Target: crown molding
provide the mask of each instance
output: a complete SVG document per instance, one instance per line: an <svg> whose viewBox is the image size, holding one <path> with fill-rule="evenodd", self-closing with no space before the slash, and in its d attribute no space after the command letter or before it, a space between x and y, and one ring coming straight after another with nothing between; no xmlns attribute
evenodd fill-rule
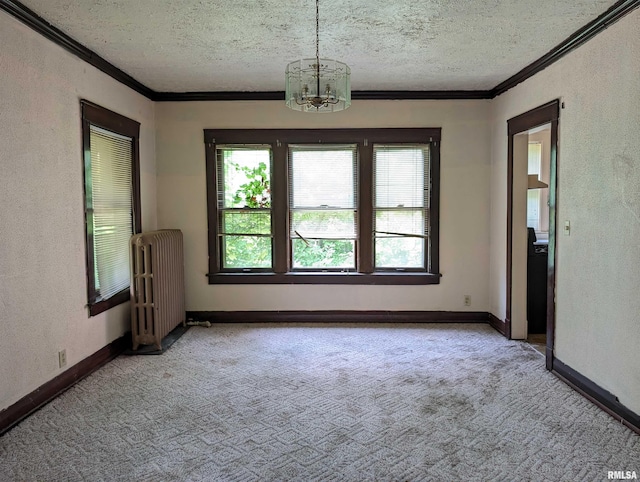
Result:
<svg viewBox="0 0 640 482"><path fill-rule="evenodd" d="M463 99L491 99L491 90L444 90L442 91L352 91L351 96L352 100L440 100ZM182 93L164 92L157 92L153 94L153 100L160 102L209 101L243 101L272 100L283 101L285 97L285 91L248 92L226 91L220 92L186 92Z"/></svg>
<svg viewBox="0 0 640 482"><path fill-rule="evenodd" d="M0 10L4 10L34 30L66 50L110 76L116 80L148 98L152 99L155 92L101 57L97 54L51 24L31 10L17 1L13 0L0 0Z"/></svg>
<svg viewBox="0 0 640 482"><path fill-rule="evenodd" d="M492 98L502 94L548 67L595 36L602 31L626 15L640 6L640 0L620 0L601 15L594 20L578 30L547 53L495 87L491 90Z"/></svg>
<svg viewBox="0 0 640 482"><path fill-rule="evenodd" d="M383 91L372 90L368 91L352 91L352 99L361 100L435 100L476 99L491 99L491 92L488 90L440 90L418 91L401 90L393 91Z"/></svg>
<svg viewBox="0 0 640 482"><path fill-rule="evenodd" d="M154 92L153 100L159 102L174 102L197 101L260 101L273 100L282 101L285 97L284 91L219 91L197 92Z"/></svg>
<svg viewBox="0 0 640 482"><path fill-rule="evenodd" d="M216 92L156 92L138 81L48 22L31 10L16 0L0 0L0 9L5 11L56 44L125 85L151 100L159 102L210 101L233 101L284 100L284 91L258 92L238 92L234 91ZM352 91L352 100L450 100L491 99L507 91L541 71L583 44L624 16L640 6L640 0L620 0L597 18L577 31L546 54L490 90L392 91Z"/></svg>

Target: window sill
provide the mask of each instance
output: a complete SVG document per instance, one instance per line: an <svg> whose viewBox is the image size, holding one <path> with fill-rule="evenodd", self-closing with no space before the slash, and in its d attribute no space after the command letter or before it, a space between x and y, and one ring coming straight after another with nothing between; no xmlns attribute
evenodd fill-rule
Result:
<svg viewBox="0 0 640 482"><path fill-rule="evenodd" d="M95 316L111 308L130 300L130 291L128 287L127 289L120 292L114 295L110 298L89 304L89 317Z"/></svg>
<svg viewBox="0 0 640 482"><path fill-rule="evenodd" d="M419 272L420 273L397 272L393 273L385 272L367 274L361 273L344 273L332 272L320 273L296 272L283 274L273 273L219 273L207 275L210 284L330 284L353 285L418 285L439 284L442 275L438 274Z"/></svg>

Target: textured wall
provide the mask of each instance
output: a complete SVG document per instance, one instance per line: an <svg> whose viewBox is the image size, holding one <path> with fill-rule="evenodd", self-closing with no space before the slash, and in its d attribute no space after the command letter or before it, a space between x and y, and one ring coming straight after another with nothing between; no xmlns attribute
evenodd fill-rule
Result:
<svg viewBox="0 0 640 482"><path fill-rule="evenodd" d="M571 236L558 236L556 357L619 397L621 403L640 414L640 364L638 360L640 341L640 271L638 267L640 252L640 54L640 10L636 10L549 68L492 101L493 114L491 230L491 311L504 318L505 283L504 278L505 266L507 119L559 97L567 106L560 113L558 176L559 185L558 204L560 225L569 219L572 227Z"/></svg>
<svg viewBox="0 0 640 482"><path fill-rule="evenodd" d="M160 103L156 105L159 227L179 227L185 232L187 310L319 310L326 309L367 310L488 310L488 247L489 157L489 101L355 101L350 109L333 115L311 115L288 110L282 102L214 102ZM207 234L204 128L269 128L422 127L442 127L441 166L441 215L440 264L443 275L440 285L395 287L387 286L273 285L208 285L205 275L208 267ZM463 294L472 295L472 308L464 307Z"/></svg>
<svg viewBox="0 0 640 482"><path fill-rule="evenodd" d="M141 122L142 217L145 230L156 225L154 104L58 47L5 13L0 13L0 207L0 387L0 411L62 372L58 367L58 351L66 348L69 367L85 358L120 336L128 329L128 303L95 317L88 319L86 289L80 100L84 98Z"/></svg>

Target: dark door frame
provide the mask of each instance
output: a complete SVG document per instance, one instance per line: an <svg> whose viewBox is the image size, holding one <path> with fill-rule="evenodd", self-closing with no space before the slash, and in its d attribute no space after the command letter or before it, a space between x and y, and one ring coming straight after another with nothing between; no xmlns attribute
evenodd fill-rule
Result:
<svg viewBox="0 0 640 482"><path fill-rule="evenodd" d="M556 253L557 197L558 130L560 101L557 99L508 120L507 198L507 269L506 278L507 282L506 305L505 332L506 337L511 339L512 293L513 236L513 187L514 139L515 135L545 124L551 124L549 203L549 246L547 272L547 312L546 335L546 366L549 371L553 368L553 357L555 326Z"/></svg>

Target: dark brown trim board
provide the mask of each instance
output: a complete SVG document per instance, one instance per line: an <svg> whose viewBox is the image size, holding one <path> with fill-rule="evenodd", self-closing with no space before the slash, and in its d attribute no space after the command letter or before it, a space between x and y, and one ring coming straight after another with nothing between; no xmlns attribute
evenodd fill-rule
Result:
<svg viewBox="0 0 640 482"><path fill-rule="evenodd" d="M59 29L16 0L0 0L0 10L4 10L37 32L74 55L100 70L119 82L150 99L154 96L155 92L118 68Z"/></svg>
<svg viewBox="0 0 640 482"><path fill-rule="evenodd" d="M324 310L320 311L187 311L187 319L198 321L207 321L215 323L300 322L322 322L381 323L390 322L397 323L438 323L442 322L463 323L487 323L489 316L487 312L422 311L360 311L338 310Z"/></svg>
<svg viewBox="0 0 640 482"><path fill-rule="evenodd" d="M513 138L517 134L545 124L551 124L551 144L550 160L551 174L549 186L549 205L550 209L549 224L549 249L547 271L547 335L546 358L547 369L551 369L553 354L555 326L555 300L556 232L557 194L558 130L560 106L559 100L555 100L508 120L507 198L507 218L506 287L507 285L505 328L509 338L511 337L512 303L512 292L513 282L512 275L513 253L513 165L514 161Z"/></svg>
<svg viewBox="0 0 640 482"><path fill-rule="evenodd" d="M492 90L467 90L413 91L407 90L385 91L372 91L352 91L351 96L352 100L466 100L491 99L493 95ZM160 102L210 101L241 101L266 100L283 101L285 97L285 91L249 92L227 91L220 91L216 92L154 92L153 100Z"/></svg>
<svg viewBox="0 0 640 482"><path fill-rule="evenodd" d="M490 325L497 331L507 338L510 338L510 334L508 334L507 330L508 326L506 322L500 319L491 313L488 313L488 321Z"/></svg>
<svg viewBox="0 0 640 482"><path fill-rule="evenodd" d="M600 408L632 430L640 435L640 415L633 412L619 402L617 397L559 360L554 358L552 372L568 385Z"/></svg>
<svg viewBox="0 0 640 482"><path fill-rule="evenodd" d="M283 144L296 143L357 143L365 139L377 143L418 143L441 140L442 127L413 127L411 128L353 128L331 129L204 129L204 144L211 144L221 143L228 144L241 144L245 142L268 144L273 144L276 140Z"/></svg>
<svg viewBox="0 0 640 482"><path fill-rule="evenodd" d="M154 92L153 100L157 102L180 102L203 101L285 101L285 91L209 91L207 92Z"/></svg>
<svg viewBox="0 0 640 482"><path fill-rule="evenodd" d="M394 273L377 272L373 273L360 273L356 272L344 273L322 272L254 273L214 273L206 274L209 284L259 284L263 285L270 284L329 284L352 285L431 285L440 283L441 275L437 273L416 272ZM274 248L282 250L288 249L288 243L277 243ZM209 256L211 262L219 264L218 258L212 261L213 256Z"/></svg>
<svg viewBox="0 0 640 482"><path fill-rule="evenodd" d="M558 137L559 111L556 119L551 121L550 158L549 207L549 235L548 252L547 275L547 308L546 343L545 357L546 359L546 368L551 371L553 362L553 353L555 342L555 329L556 319L555 315L556 305L556 279L557 251L556 247L557 241L557 226L558 222L557 218L558 188Z"/></svg>
<svg viewBox="0 0 640 482"><path fill-rule="evenodd" d="M16 0L0 0L0 9L5 11L48 39L127 86L151 100L160 102L173 101L222 101L251 100L284 100L284 93L280 91L274 92L236 92L232 91L216 92L156 92L138 81L72 38L26 7ZM456 99L491 99L505 92L549 66L599 33L624 16L640 6L640 0L620 0L600 16L574 33L543 56L530 64L519 72L489 90L397 91L352 91L352 100L415 100L426 99L433 100Z"/></svg>
<svg viewBox="0 0 640 482"><path fill-rule="evenodd" d="M128 346L131 334L127 333L54 378L9 407L0 412L0 436L6 432L25 418L45 405L59 395L122 353Z"/></svg>
<svg viewBox="0 0 640 482"><path fill-rule="evenodd" d="M547 53L511 77L499 84L491 90L491 99L502 94L556 62L569 53L582 45L602 31L626 15L640 6L640 0L620 0L601 15L578 30Z"/></svg>
<svg viewBox="0 0 640 482"><path fill-rule="evenodd" d="M457 100L492 99L492 91L488 90L443 90L435 91L433 90L423 91L403 90L389 91L382 91L372 90L368 91L352 91L352 100Z"/></svg>

